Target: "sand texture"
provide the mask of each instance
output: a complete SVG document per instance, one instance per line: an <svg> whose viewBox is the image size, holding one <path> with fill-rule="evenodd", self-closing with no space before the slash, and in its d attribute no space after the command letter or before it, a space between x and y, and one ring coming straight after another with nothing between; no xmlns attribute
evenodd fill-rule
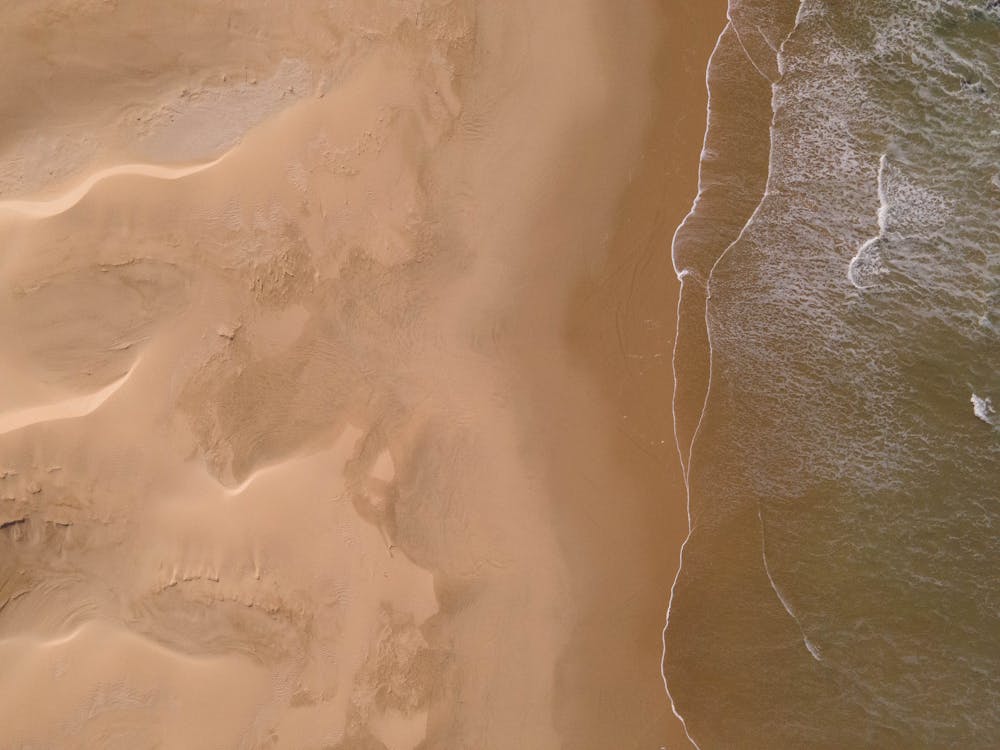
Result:
<svg viewBox="0 0 1000 750"><path fill-rule="evenodd" d="M671 412L671 360L678 297L669 241L694 197L705 116L705 64L724 19L724 4L438 0L273 1L39 0L0 7L0 530L0 748L385 750L681 748L687 746L660 677L661 628L687 520Z"/></svg>

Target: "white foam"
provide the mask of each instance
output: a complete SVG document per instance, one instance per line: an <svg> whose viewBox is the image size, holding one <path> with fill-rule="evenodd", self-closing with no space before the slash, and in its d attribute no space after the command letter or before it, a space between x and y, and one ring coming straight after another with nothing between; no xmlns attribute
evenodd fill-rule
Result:
<svg viewBox="0 0 1000 750"><path fill-rule="evenodd" d="M823 661L820 650L808 637L800 619L795 613L789 601L779 587L771 571L767 556L764 520L762 510L758 504L758 515L761 537L761 554L764 571L772 589L786 612L795 623L799 630L805 647L812 657L819 662Z"/></svg>
<svg viewBox="0 0 1000 750"><path fill-rule="evenodd" d="M859 289L866 289L871 287L877 277L883 275L887 272L882 262L880 250L882 238L873 238L864 243L849 263L847 275L852 284Z"/></svg>
<svg viewBox="0 0 1000 750"><path fill-rule="evenodd" d="M994 425L994 420L996 416L996 412L989 397L981 397L974 393L972 393L970 400L973 406L973 411L976 417L990 425Z"/></svg>
<svg viewBox="0 0 1000 750"><path fill-rule="evenodd" d="M742 49L747 59L756 71L766 80L772 83L776 82L769 75L760 68L747 48L741 36L740 31L737 25L731 21L732 28L737 41Z"/></svg>
<svg viewBox="0 0 1000 750"><path fill-rule="evenodd" d="M884 214L881 218L880 227L883 234L891 232L906 235L924 235L927 231L940 227L948 218L953 207L950 202L928 187L922 185L896 167L888 163L883 155L880 165L880 175L879 182L880 200L884 206Z"/></svg>
<svg viewBox="0 0 1000 750"><path fill-rule="evenodd" d="M877 222L879 229L879 237L884 236L886 229L889 210L889 201L886 190L886 173L888 165L887 155L883 153L880 157L877 178L877 192L879 200L879 207L877 215Z"/></svg>
<svg viewBox="0 0 1000 750"><path fill-rule="evenodd" d="M886 272L881 260L880 247L885 235L889 212L889 201L886 189L886 174L888 163L886 154L881 154L877 176L877 192L879 203L877 214L878 235L862 244L848 264L847 278L857 289L865 289L871 287L874 279Z"/></svg>

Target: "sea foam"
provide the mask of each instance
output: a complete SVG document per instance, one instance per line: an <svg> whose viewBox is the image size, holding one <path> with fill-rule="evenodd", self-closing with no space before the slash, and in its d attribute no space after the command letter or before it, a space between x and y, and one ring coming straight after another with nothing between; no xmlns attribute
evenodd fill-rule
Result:
<svg viewBox="0 0 1000 750"><path fill-rule="evenodd" d="M981 397L974 393L972 393L970 400L973 406L973 411L976 417L992 426L996 417L996 412L989 397Z"/></svg>

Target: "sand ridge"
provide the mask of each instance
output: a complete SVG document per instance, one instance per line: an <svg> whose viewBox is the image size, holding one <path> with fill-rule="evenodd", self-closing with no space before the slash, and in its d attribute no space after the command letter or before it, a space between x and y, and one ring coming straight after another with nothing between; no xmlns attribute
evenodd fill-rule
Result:
<svg viewBox="0 0 1000 750"><path fill-rule="evenodd" d="M27 200L8 200L0 201L0 211L17 214L32 218L46 218L54 216L73 207L99 182L120 175L128 176L132 175L160 179L171 180L183 178L210 168L221 161L224 156L207 163L184 167L172 167L150 164L128 164L105 168L89 174L84 181L57 198L33 201Z"/></svg>
<svg viewBox="0 0 1000 750"><path fill-rule="evenodd" d="M431 576L393 544L391 508L398 488L382 462L369 480L367 450L385 450L385 405L365 406L372 389L352 362L364 366L364 354L338 350L329 333L350 324L351 310L382 274L414 252L420 189L405 141L432 144L448 122L418 101L426 95L402 61L383 51L358 61L354 75L321 96L290 100L280 113L243 133L238 144L198 165L113 163L62 181L65 187L2 201L3 232L15 239L4 259L4 327L11 332L11 353L36 390L59 394L51 403L10 405L4 420L4 568L16 572L6 580L2 644L22 652L21 667L4 678L5 741L87 747L308 747L387 742L392 747L415 747L425 735L430 691L446 660L419 630L438 609ZM51 699L50 714L27 713L12 692L25 675ZM398 350L397 336L385 336L378 357ZM327 381L319 394L308 385Z"/></svg>

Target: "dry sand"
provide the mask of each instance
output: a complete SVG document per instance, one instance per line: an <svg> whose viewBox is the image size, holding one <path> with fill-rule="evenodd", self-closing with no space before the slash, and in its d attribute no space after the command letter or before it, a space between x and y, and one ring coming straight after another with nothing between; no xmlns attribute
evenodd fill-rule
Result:
<svg viewBox="0 0 1000 750"><path fill-rule="evenodd" d="M704 67L724 16L723 3L348 0L336 3L47 0L12 3L0 15L0 342L0 748L477 748L680 748L685 741L660 682L660 630L687 518L672 432L670 359L677 291L668 245L693 196L705 113Z"/></svg>

